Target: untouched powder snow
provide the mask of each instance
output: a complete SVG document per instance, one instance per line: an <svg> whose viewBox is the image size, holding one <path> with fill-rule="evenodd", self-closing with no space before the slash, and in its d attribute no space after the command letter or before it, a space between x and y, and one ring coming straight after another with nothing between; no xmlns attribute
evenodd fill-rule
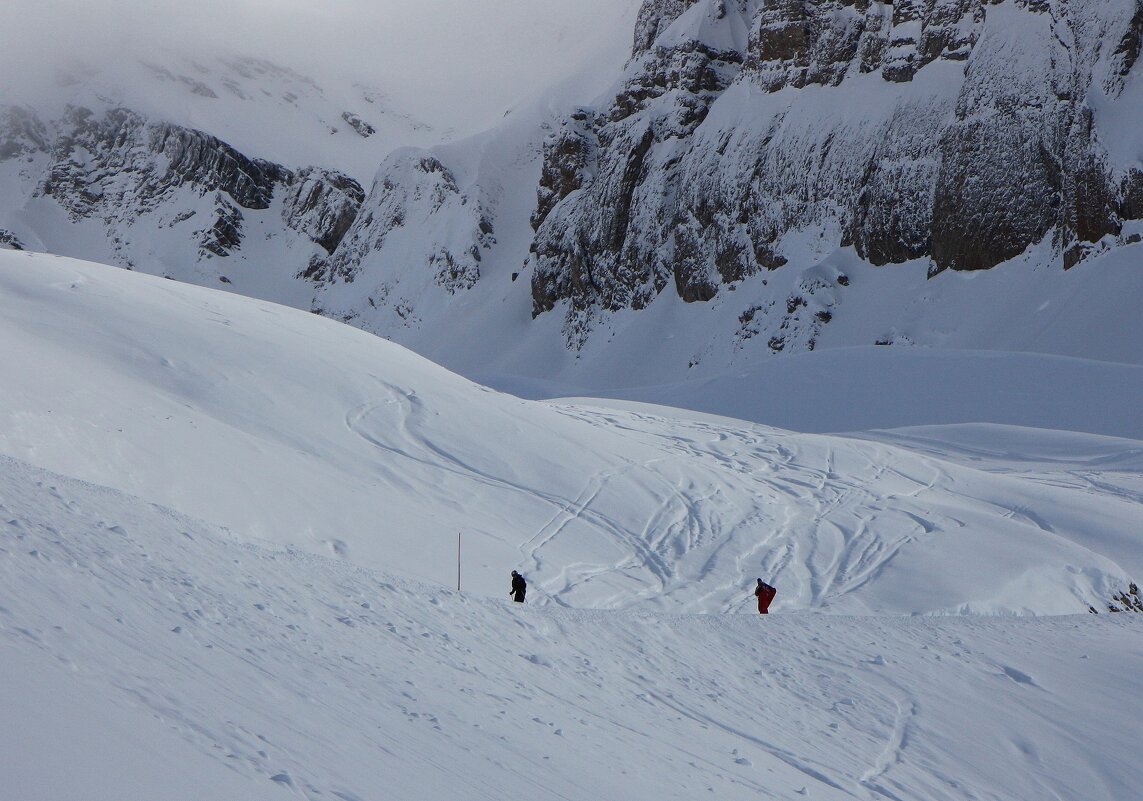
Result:
<svg viewBox="0 0 1143 801"><path fill-rule="evenodd" d="M1010 425L925 426L841 436L809 434L663 407L525 401L472 384L385 340L296 310L61 257L3 252L0 259L0 703L8 724L0 735L0 794L23 799L367 799L422 797L577 799L1080 799L1121 801L1139 785L1136 726L1143 709L1143 631L1135 614L1091 614L1143 573L1143 452L1137 439ZM754 576L779 586L772 616L752 613ZM528 604L507 601L509 569L528 575ZM1090 386L1095 418L1116 390ZM463 593L455 592L457 533L463 541Z"/></svg>
<svg viewBox="0 0 1143 801"><path fill-rule="evenodd" d="M931 425L987 423L1091 433L1143 441L1143 417L1139 413L1138 399L1143 396L1143 366L1041 354L938 349L866 347L833 349L776 358L738 372L675 384L600 392L613 398L675 406L807 432L857 431Z"/></svg>
<svg viewBox="0 0 1143 801"><path fill-rule="evenodd" d="M529 319L518 283L505 279L474 289L483 303L471 318L486 336L456 341L443 326L429 325L422 331L393 331L394 339L479 382L532 398L578 395L604 396L673 405L799 430L816 432L981 421L1060 428L1140 438L1139 417L1131 406L1143 364L1143 318L1134 311L1143 290L1143 243L1104 252L1066 271L1053 266L1047 248L1038 248L990 271L946 271L929 280L923 260L877 267L865 263L849 248L814 256L807 247L801 268L786 268L746 279L708 303L687 303L664 291L644 310L615 312L607 331L573 355L559 347L559 314ZM800 295L829 309L833 318L821 328L812 352L790 348L776 356L742 319L760 295L777 301L769 317L786 312L786 298ZM828 284L815 298L805 292L805 284ZM1095 414L1095 405L1112 404Z"/></svg>

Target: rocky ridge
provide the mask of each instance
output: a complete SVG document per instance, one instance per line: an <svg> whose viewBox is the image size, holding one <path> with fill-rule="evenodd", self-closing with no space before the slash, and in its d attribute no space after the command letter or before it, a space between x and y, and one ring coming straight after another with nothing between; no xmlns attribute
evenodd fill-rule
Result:
<svg viewBox="0 0 1143 801"><path fill-rule="evenodd" d="M0 162L15 166L32 189L29 202L47 198L55 202L72 224L97 223L110 239L112 259L131 268L141 259L177 278L191 265L242 254L251 220L269 221L268 238L288 238L333 252L350 226L365 196L355 180L334 171L315 168L296 170L245 155L213 135L169 123L153 121L125 108L113 108L101 113L71 105L60 120L44 122L28 109L10 106L0 114ZM174 255L168 247L162 264L154 265L154 231L172 231Z"/></svg>
<svg viewBox="0 0 1143 801"><path fill-rule="evenodd" d="M362 304L376 314L388 314L390 323L399 326L419 320L413 310L428 292L437 291L452 295L472 289L481 277L482 254L496 243L491 217L480 195L462 187L458 175L429 150L407 149L395 152L381 167L364 205L337 248L327 257L314 257L304 275L318 287L314 311L377 329L377 322L359 321Z"/></svg>
<svg viewBox="0 0 1143 801"><path fill-rule="evenodd" d="M839 251L858 255L865 265L906 264L920 276L991 268L1043 247L1058 270L1143 236L1143 112L1139 59L1143 45L1143 0L910 0L646 0L638 13L627 70L602 100L567 112L529 109L484 135L450 145L396 150L382 163L369 190L340 172L251 157L216 136L116 106L96 112L74 104L60 118L9 105L0 116L0 247L54 250L202 283L229 282L233 290L305 307L416 346L421 332L490 324L481 307L508 302L521 341L530 310L533 330L562 328L563 344L578 354L622 313L673 296L720 325L682 333L690 342L674 357L685 370L717 351L716 361L814 349L838 315L860 316ZM909 322L886 319L876 335L858 342L826 337L831 344L906 344L913 341ZM296 74L279 87L304 108L308 83ZM344 112L353 141L371 135L363 118ZM232 70L268 81L265 64L241 61ZM174 73L168 82L198 98L205 91ZM214 80L216 96L239 91Z"/></svg>

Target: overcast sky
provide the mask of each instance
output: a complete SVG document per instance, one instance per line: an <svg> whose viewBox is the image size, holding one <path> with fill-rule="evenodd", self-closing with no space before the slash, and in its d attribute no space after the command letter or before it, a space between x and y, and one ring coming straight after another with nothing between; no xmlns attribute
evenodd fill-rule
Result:
<svg viewBox="0 0 1143 801"><path fill-rule="evenodd" d="M227 49L272 60L320 76L349 76L374 83L400 97L407 94L435 107L481 105L504 107L606 54L628 49L638 0L4 0L4 25L0 29L0 67L9 79L28 85L47 78L59 64L78 58L93 63L122 57L141 45L190 51Z"/></svg>

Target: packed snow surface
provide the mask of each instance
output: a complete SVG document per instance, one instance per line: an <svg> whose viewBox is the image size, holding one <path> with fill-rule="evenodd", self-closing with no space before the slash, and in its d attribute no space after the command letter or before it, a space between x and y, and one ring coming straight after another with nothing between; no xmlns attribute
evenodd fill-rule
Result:
<svg viewBox="0 0 1143 801"><path fill-rule="evenodd" d="M726 798L1125 799L1141 781L1135 731L1143 706L1143 638L1136 614L1092 614L1143 572L1143 445L1126 430L1114 435L1000 424L927 426L835 435L800 433L678 409L606 402L533 402L490 391L368 333L283 307L60 257L0 251L0 708L8 722L0 736L2 794L21 799L386 798ZM755 576L779 586L772 616L752 613ZM528 603L508 602L507 572L516 567L530 579ZM1093 418L1115 397L1115 386L1087 386ZM1054 364L1063 385L1087 365L1076 359ZM456 592L458 539L464 591Z"/></svg>

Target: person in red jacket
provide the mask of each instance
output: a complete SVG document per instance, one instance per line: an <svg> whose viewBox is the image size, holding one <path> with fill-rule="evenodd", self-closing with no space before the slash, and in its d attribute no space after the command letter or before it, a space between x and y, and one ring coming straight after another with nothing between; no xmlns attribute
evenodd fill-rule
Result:
<svg viewBox="0 0 1143 801"><path fill-rule="evenodd" d="M760 614L768 614L768 609L776 594L776 589L763 581L761 578L758 578L756 588L754 593L757 598L758 604L758 610Z"/></svg>

